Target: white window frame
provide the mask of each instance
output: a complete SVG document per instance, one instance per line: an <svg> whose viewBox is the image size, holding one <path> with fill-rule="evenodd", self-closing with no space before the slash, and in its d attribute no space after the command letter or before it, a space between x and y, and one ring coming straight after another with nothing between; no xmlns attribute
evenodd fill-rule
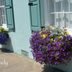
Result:
<svg viewBox="0 0 72 72"><path fill-rule="evenodd" d="M59 18L61 18L61 20L62 22L61 23L62 23L62 25L59 24L59 25L55 25L55 26L59 26L59 27L62 26L62 27L68 27L69 26L70 20L69 19L71 19L72 20L72 17L70 15L72 15L72 11L70 11L71 6L70 5L72 3L72 0L68 0L68 7L70 7L68 8L68 11L65 11L63 10L62 0L52 0L54 2L54 11L53 12L50 12L50 15L54 15L54 19L55 19L54 24L58 24L56 21L56 18L58 18L59 15ZM59 11L57 13L56 6L55 6L55 2L58 2L61 1L61 11ZM66 15L67 18L68 18L69 22L68 22L68 25L67 22L65 22L65 20L63 20L65 18L63 16ZM66 23L66 26L65 23ZM68 17L67 16L68 16ZM62 26L63 25L63 26ZM72 26L71 27L72 27Z"/></svg>

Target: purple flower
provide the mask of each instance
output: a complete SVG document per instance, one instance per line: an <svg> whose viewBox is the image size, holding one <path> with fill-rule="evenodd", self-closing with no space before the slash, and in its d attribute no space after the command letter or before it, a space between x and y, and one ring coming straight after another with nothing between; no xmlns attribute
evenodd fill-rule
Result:
<svg viewBox="0 0 72 72"><path fill-rule="evenodd" d="M9 38L9 35L8 34L4 32L0 32L0 44L5 44Z"/></svg>
<svg viewBox="0 0 72 72"><path fill-rule="evenodd" d="M32 50L33 55L35 60L41 63L45 63L46 65L46 63L57 64L63 63L67 61L67 60L71 58L72 54L72 37L69 35L62 35L52 34L52 33L48 35L44 38L42 38L39 32L34 32L31 37L30 39L30 43Z"/></svg>
<svg viewBox="0 0 72 72"><path fill-rule="evenodd" d="M66 39L68 40L72 39L72 37L70 35L66 35Z"/></svg>

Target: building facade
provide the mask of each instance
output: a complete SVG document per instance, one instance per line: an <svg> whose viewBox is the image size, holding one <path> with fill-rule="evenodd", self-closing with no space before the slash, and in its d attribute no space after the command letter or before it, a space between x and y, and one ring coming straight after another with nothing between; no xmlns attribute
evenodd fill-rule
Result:
<svg viewBox="0 0 72 72"><path fill-rule="evenodd" d="M30 47L29 40L31 36L31 32L34 31L40 30L41 26L53 25L61 27L66 27L71 28L72 26L72 0L0 0L0 24L2 27L2 24L6 27L8 28L9 32L10 39L8 43L7 44L6 46L5 44L5 48L10 50L16 53L23 55L23 54L29 56L31 59L32 57L32 55ZM67 65L59 65L55 67L57 67L64 70L68 72L72 72L72 64L71 62Z"/></svg>

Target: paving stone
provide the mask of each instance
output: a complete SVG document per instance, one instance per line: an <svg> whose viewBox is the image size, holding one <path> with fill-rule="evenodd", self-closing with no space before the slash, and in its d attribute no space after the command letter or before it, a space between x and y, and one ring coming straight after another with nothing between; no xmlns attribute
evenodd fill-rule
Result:
<svg viewBox="0 0 72 72"><path fill-rule="evenodd" d="M34 60L27 57L16 55L18 54L10 53L1 53L0 56L0 72L42 72L42 66L38 63L34 61Z"/></svg>

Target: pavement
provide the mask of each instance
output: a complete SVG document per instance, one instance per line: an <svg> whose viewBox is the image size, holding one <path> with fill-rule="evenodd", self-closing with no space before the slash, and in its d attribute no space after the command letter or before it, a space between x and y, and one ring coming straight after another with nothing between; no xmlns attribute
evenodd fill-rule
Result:
<svg viewBox="0 0 72 72"><path fill-rule="evenodd" d="M34 60L24 56L18 55L14 53L0 53L0 72L42 72L42 66L38 63L34 61Z"/></svg>

